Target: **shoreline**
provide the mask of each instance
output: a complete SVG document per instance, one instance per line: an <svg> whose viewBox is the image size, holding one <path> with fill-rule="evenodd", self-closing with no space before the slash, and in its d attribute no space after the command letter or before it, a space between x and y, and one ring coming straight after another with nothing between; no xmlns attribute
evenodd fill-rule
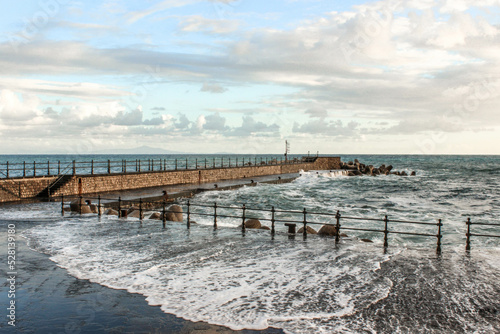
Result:
<svg viewBox="0 0 500 334"><path fill-rule="evenodd" d="M207 334L216 333L227 334L231 333L250 334L284 333L281 329L270 328L263 330L247 330L235 331L226 327L213 325L203 322L193 322L162 312L160 306L150 306L143 295L117 290L71 276L67 271L49 259L49 255L37 252L27 245L28 240L18 237L16 243L17 266L16 289L16 327L9 325L5 319L0 324L0 330L15 332L36 332L73 333L98 332L133 333L192 333ZM8 281L4 280L0 288L0 303L8 306ZM2 224L0 247L6 254L7 246L6 224ZM17 232L18 236L27 228L26 224L18 224ZM7 277L6 264L0 268L1 277Z"/></svg>

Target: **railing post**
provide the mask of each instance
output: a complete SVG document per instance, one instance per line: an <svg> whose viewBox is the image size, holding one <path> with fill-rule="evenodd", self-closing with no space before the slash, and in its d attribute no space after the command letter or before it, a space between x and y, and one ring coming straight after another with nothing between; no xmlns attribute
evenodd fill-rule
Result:
<svg viewBox="0 0 500 334"><path fill-rule="evenodd" d="M242 209L242 232L244 235L246 228L245 224L246 216L245 218L246 214L246 206L247 205L243 204Z"/></svg>
<svg viewBox="0 0 500 334"><path fill-rule="evenodd" d="M61 173L60 168L60 161L58 161L58 175Z"/></svg>
<svg viewBox="0 0 500 334"><path fill-rule="evenodd" d="M207 169L207 160L205 157L205 169Z"/></svg>
<svg viewBox="0 0 500 334"><path fill-rule="evenodd" d="M306 212L306 208L304 208L303 211L303 237L306 238L307 236L307 225Z"/></svg>
<svg viewBox="0 0 500 334"><path fill-rule="evenodd" d="M81 216L82 212L82 203L83 199L81 195L79 197L79 204L78 202L79 209L79 213Z"/></svg>
<svg viewBox="0 0 500 334"><path fill-rule="evenodd" d="M195 168L197 171L198 167L198 158L196 158L195 161Z"/></svg>
<svg viewBox="0 0 500 334"><path fill-rule="evenodd" d="M188 168L188 158L186 158L186 171Z"/></svg>
<svg viewBox="0 0 500 334"><path fill-rule="evenodd" d="M47 175L50 176L51 175L50 172L50 161L48 161L47 164Z"/></svg>
<svg viewBox="0 0 500 334"><path fill-rule="evenodd" d="M470 251L471 247L470 246L470 240L471 232L470 234L471 221L469 217L466 222L467 227L466 240L466 251Z"/></svg>
<svg viewBox="0 0 500 334"><path fill-rule="evenodd" d="M238 167L238 158L236 158L236 167Z"/></svg>
<svg viewBox="0 0 500 334"><path fill-rule="evenodd" d="M163 228L167 227L166 226L166 202L167 201L163 200L163 211L162 218Z"/></svg>
<svg viewBox="0 0 500 334"><path fill-rule="evenodd" d="M23 177L26 177L26 163L27 162L23 161Z"/></svg>
<svg viewBox="0 0 500 334"><path fill-rule="evenodd" d="M64 216L64 195L61 195L61 215Z"/></svg>
<svg viewBox="0 0 500 334"><path fill-rule="evenodd" d="M218 229L217 228L217 204L215 201L214 206L214 230Z"/></svg>
<svg viewBox="0 0 500 334"><path fill-rule="evenodd" d="M230 168L231 166L231 158L229 157L228 167Z"/></svg>
<svg viewBox="0 0 500 334"><path fill-rule="evenodd" d="M142 202L142 198L140 198L139 201L139 208L140 218L139 216L141 223L143 219L143 211Z"/></svg>
<svg viewBox="0 0 500 334"><path fill-rule="evenodd" d="M190 202L188 199L187 204L187 228L189 231L190 227Z"/></svg>
<svg viewBox="0 0 500 334"><path fill-rule="evenodd" d="M118 202L118 218L121 218L121 197L119 197Z"/></svg>
<svg viewBox="0 0 500 334"><path fill-rule="evenodd" d="M221 157L221 168L225 167L224 166L223 161L223 157Z"/></svg>
<svg viewBox="0 0 500 334"><path fill-rule="evenodd" d="M6 177L9 178L9 163L7 160L6 165Z"/></svg>
<svg viewBox="0 0 500 334"><path fill-rule="evenodd" d="M438 221L438 228L437 241L437 245L436 252L439 253L441 252L441 241L442 235L441 233L442 221L440 218Z"/></svg>
<svg viewBox="0 0 500 334"><path fill-rule="evenodd" d="M36 176L36 161L34 161L33 164L34 168L33 166L33 176Z"/></svg>
<svg viewBox="0 0 500 334"><path fill-rule="evenodd" d="M215 156L213 159L213 167L215 170Z"/></svg>
<svg viewBox="0 0 500 334"><path fill-rule="evenodd" d="M384 220L385 225L384 230L384 248L387 248L388 246L388 232L389 234L388 227L388 217L389 216L385 215Z"/></svg>
<svg viewBox="0 0 500 334"><path fill-rule="evenodd" d="M175 158L175 170L179 169L178 168L177 158L176 160Z"/></svg>
<svg viewBox="0 0 500 334"><path fill-rule="evenodd" d="M72 162L73 167L72 165L73 176L74 175L76 175L76 162L74 159Z"/></svg>
<svg viewBox="0 0 500 334"><path fill-rule="evenodd" d="M274 237L275 231L275 208L273 205L271 211L272 212L271 223L272 224L271 229L271 233Z"/></svg>
<svg viewBox="0 0 500 334"><path fill-rule="evenodd" d="M122 173L124 173L124 161L122 158L121 165L122 169Z"/></svg>
<svg viewBox="0 0 500 334"><path fill-rule="evenodd" d="M95 174L94 173L94 160L91 160L91 175Z"/></svg>
<svg viewBox="0 0 500 334"><path fill-rule="evenodd" d="M337 211L336 216L336 228L335 243L337 244L340 240L340 226L341 228L340 221L341 215L339 211Z"/></svg>
<svg viewBox="0 0 500 334"><path fill-rule="evenodd" d="M141 159L139 159L138 162L138 172L141 172Z"/></svg>
<svg viewBox="0 0 500 334"><path fill-rule="evenodd" d="M107 168L108 170L108 174L112 173L111 172L111 168L110 161L108 158L107 164L108 164Z"/></svg>
<svg viewBox="0 0 500 334"><path fill-rule="evenodd" d="M101 205L101 197L102 196L98 195L98 208L97 206L98 212L98 213L99 218L102 214Z"/></svg>

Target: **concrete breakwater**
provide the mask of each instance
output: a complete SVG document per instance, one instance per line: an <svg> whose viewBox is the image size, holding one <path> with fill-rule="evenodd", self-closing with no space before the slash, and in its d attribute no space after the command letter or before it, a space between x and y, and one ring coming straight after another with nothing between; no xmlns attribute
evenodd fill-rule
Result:
<svg viewBox="0 0 500 334"><path fill-rule="evenodd" d="M293 161L289 163L267 164L232 167L153 171L84 175L63 174L52 176L31 177L0 179L0 202L12 202L30 199L64 196L97 194L109 192L171 185L192 184L197 184L267 175L275 175L299 172L301 170L307 171L312 170L328 170L340 168L340 157L306 157L299 161Z"/></svg>

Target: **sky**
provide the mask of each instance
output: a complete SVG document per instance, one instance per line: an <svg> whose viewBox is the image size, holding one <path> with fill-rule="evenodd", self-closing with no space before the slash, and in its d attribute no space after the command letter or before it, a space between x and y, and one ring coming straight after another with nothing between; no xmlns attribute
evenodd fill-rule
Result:
<svg viewBox="0 0 500 334"><path fill-rule="evenodd" d="M290 143L290 153L351 154L500 154L500 0L384 0L380 1L254 0L168 0L116 1L27 0L8 3L0 13L0 154L54 153L87 154L147 146L180 152L201 153L284 154L286 140Z"/></svg>

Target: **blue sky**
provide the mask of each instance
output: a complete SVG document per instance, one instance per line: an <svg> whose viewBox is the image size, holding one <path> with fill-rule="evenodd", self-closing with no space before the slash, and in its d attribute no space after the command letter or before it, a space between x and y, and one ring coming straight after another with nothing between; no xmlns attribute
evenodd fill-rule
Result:
<svg viewBox="0 0 500 334"><path fill-rule="evenodd" d="M176 151L199 153L282 153L285 139L291 142L291 152L299 154L309 151L333 154L379 153L386 154L499 154L500 128L500 0L346 1L287 0L273 1L219 0L105 1L36 0L14 3L0 13L0 136L2 143L0 153L93 153L101 150L133 148L145 145Z"/></svg>

